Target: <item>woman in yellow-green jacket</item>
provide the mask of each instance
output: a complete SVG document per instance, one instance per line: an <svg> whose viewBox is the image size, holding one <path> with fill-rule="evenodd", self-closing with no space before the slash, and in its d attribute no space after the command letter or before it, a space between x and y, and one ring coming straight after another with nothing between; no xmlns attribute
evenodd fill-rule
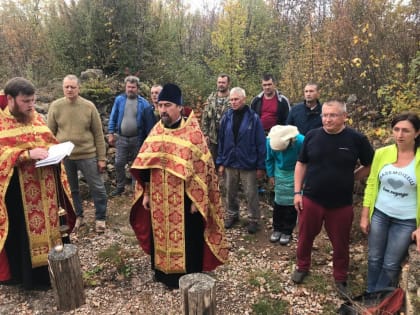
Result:
<svg viewBox="0 0 420 315"><path fill-rule="evenodd" d="M417 241L417 249L420 253L420 150L419 146L420 122L418 114L407 112L396 116L391 123L395 144L376 150L370 173L365 191L360 226L363 232L368 235L368 267L367 292L373 292L397 285L402 263L407 253L408 246L413 240Z"/></svg>

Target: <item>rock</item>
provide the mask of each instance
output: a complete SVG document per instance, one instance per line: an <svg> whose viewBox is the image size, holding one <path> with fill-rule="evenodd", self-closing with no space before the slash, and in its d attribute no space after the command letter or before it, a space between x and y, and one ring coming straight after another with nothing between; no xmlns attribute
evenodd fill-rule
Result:
<svg viewBox="0 0 420 315"><path fill-rule="evenodd" d="M35 104L35 108L38 113L44 114L46 115L48 113L49 103L44 103L38 102Z"/></svg>
<svg viewBox="0 0 420 315"><path fill-rule="evenodd" d="M103 70L99 69L88 69L86 70L81 72L80 79L83 81L85 81L93 79L101 79L104 77Z"/></svg>

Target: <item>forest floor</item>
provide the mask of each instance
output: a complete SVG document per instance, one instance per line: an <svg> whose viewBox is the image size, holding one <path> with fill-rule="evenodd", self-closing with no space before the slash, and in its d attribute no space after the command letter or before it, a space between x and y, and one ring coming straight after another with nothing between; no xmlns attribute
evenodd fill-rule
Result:
<svg viewBox="0 0 420 315"><path fill-rule="evenodd" d="M180 290L167 290L164 285L153 281L153 274L150 267L150 259L140 248L128 221L131 201L131 193L109 199L107 231L99 235L94 232L94 215L92 202L85 202L85 211L86 223L77 234L71 235L72 243L78 246L85 287L86 304L73 311L65 312L58 311L52 290L42 291L26 291L18 286L0 286L0 314L125 314L167 315L182 314ZM325 314L335 314L343 301L336 293L332 276L332 246L323 230L314 243L312 270L302 285L296 285L290 280L291 274L295 267L296 239L296 230L292 242L287 246L270 243L268 239L271 233L271 209L264 195L260 202L263 216L259 232L254 235L247 234L245 218L233 228L227 231L227 235L231 250L228 264L219 267L209 274L216 279L216 288L217 314L227 315L232 314L288 314L292 315ZM366 268L366 240L361 233L358 226L360 207L355 207L355 217L352 235L349 284L351 295L359 295L364 291ZM245 217L244 208L240 214Z"/></svg>

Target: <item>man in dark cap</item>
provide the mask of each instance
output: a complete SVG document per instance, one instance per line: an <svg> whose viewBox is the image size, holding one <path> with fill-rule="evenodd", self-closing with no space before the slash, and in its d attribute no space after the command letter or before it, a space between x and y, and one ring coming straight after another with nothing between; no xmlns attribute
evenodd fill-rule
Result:
<svg viewBox="0 0 420 315"><path fill-rule="evenodd" d="M130 222L144 251L151 255L152 268L155 272L154 279L165 284L171 288L177 288L179 278L186 273L209 271L226 262L228 254L228 248L223 225L223 212L214 164L204 136L192 111L188 117L183 117L182 92L176 84L165 84L158 98L158 109L161 119L153 128L144 142L131 168L131 172L136 179L135 198L131 211Z"/></svg>

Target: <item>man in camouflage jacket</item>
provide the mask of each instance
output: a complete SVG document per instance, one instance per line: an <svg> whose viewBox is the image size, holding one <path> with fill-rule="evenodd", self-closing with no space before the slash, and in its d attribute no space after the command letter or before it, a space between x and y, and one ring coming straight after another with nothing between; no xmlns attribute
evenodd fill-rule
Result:
<svg viewBox="0 0 420 315"><path fill-rule="evenodd" d="M216 161L217 155L217 143L220 120L224 113L231 107L229 99L229 95L230 77L226 74L220 74L217 79L217 91L210 94L204 106L202 117L201 127L212 155L214 161Z"/></svg>

